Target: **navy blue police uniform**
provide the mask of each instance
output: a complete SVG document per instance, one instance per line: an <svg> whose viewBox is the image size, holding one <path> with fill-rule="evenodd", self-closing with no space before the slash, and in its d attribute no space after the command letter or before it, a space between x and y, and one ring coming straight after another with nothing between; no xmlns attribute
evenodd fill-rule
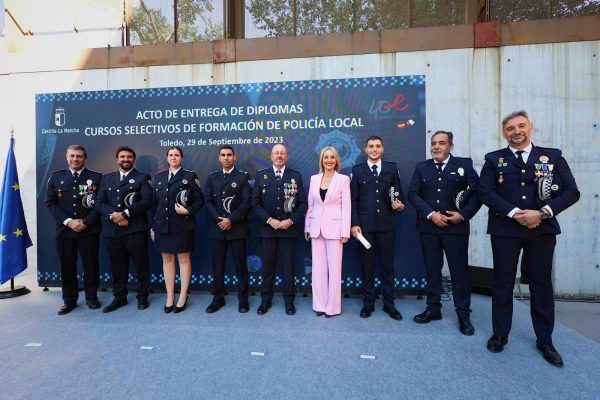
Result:
<svg viewBox="0 0 600 400"><path fill-rule="evenodd" d="M155 233L154 244L156 249L163 253L184 253L193 251L195 239L195 214L200 210L204 203L204 197L199 182L195 173L181 168L169 181L169 170L156 174L154 181L154 189L153 204L154 210L153 229ZM176 214L175 207L177 196L182 192L186 193L187 200L185 207L190 213L186 215Z"/></svg>
<svg viewBox="0 0 600 400"><path fill-rule="evenodd" d="M438 313L441 307L443 257L445 252L451 276L453 299L456 312L460 316L469 316L471 292L468 270L468 249L470 230L469 220L477 213L481 206L478 196L479 177L473 167L471 158L461 158L450 155L446 165L439 172L434 160L430 159L417 164L413 173L408 193L408 199L417 211L416 228L420 235L421 246L426 268L427 288L427 310ZM433 212L444 214L448 211L457 211L455 200L457 194L468 190L468 201L458 211L464 220L458 224L449 223L447 227L441 228L434 224L428 217Z"/></svg>
<svg viewBox="0 0 600 400"><path fill-rule="evenodd" d="M261 238L262 256L262 279L261 292L262 302L270 305L273 295L273 288L277 263L279 262L283 271L283 293L286 304L293 304L295 296L294 292L295 286L294 282L295 270L296 244L298 237L303 231L297 225L304 223L304 218L307 208L307 199L300 173L286 166L282 177L278 181L272 167L258 171L255 180L252 192L252 207L259 221L259 234ZM286 199L285 190L294 184L295 195L295 204L291 212L285 211L284 206ZM281 221L289 219L294 223L286 230L275 230L267 223L270 217Z"/></svg>
<svg viewBox="0 0 600 400"><path fill-rule="evenodd" d="M486 154L480 177L480 200L489 207L487 232L491 235L494 269L494 283L492 301L493 332L498 336L507 337L511 329L513 305L513 293L517 264L521 250L530 275L531 313L535 334L540 342L550 344L554 325L554 312L553 289L551 277L552 262L557 235L561 232L556 216L579 200L580 194L570 169L560 150L533 146L525 164L515 156L509 147ZM553 216L547 219L543 219L538 227L531 229L521 225L507 214L516 207L523 209L538 210L545 206L551 207ZM551 165L553 176L552 197L546 200L541 200L537 192L538 186L536 170L548 170Z"/></svg>
<svg viewBox="0 0 600 400"><path fill-rule="evenodd" d="M249 183L249 174L234 167L229 173L224 174L222 170L209 174L204 190L206 201L206 207L211 220L208 231L208 236L211 242L214 285L214 295L216 300L222 300L226 293L224 281L225 264L228 247L232 250L236 265L236 271L238 278L238 299L240 303L248 303L248 278L246 238L249 236L248 213L251 206L251 189ZM221 230L217 224L222 220L219 218L229 218L232 224L230 230Z"/></svg>
<svg viewBox="0 0 600 400"><path fill-rule="evenodd" d="M77 177L68 169L53 172L47 183L45 204L55 220L55 241L59 258L62 281L62 295L65 305L75 305L78 298L77 256L79 252L83 267L83 278L86 302L97 302L97 292L99 284L99 261L98 256L101 225L99 219L99 214L94 207L96 192L102 177L100 173L85 168L77 172ZM87 228L81 232L76 232L65 225L64 221L70 219L82 219Z"/></svg>
<svg viewBox="0 0 600 400"><path fill-rule="evenodd" d="M362 259L362 285L363 301L365 306L373 306L375 301L374 276L374 264L375 248L377 248L380 265L379 271L381 278L384 305L390 307L394 306L394 268L396 229L395 220L395 212L391 206L390 188L394 188L396 199L404 201L399 172L396 164L392 162L381 161L381 170L376 176L366 161L353 166L351 177L351 226L360 226L364 238L371 243L372 247L368 250L361 245L359 247Z"/></svg>
<svg viewBox="0 0 600 400"><path fill-rule="evenodd" d="M113 277L113 294L116 300L124 300L128 293L129 259L132 259L136 267L137 289L137 298L140 303L147 301L149 289L149 259L147 247L147 234L148 230L147 211L152 207L152 188L150 182L150 176L133 168L121 179L121 172L115 172L107 174L103 177L96 203L96 208L100 213L103 227L102 237L110 259ZM121 213L128 221L127 227L121 227L110 219L110 215L114 212Z"/></svg>

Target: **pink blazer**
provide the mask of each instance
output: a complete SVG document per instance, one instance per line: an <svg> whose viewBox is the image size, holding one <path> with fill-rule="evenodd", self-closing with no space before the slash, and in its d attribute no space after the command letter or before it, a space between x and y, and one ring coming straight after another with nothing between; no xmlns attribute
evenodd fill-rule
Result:
<svg viewBox="0 0 600 400"><path fill-rule="evenodd" d="M320 234L326 239L338 239L342 237L350 237L351 211L350 179L348 176L335 172L328 189L324 201L321 200L320 193L320 185L323 173L311 176L308 198L308 208L305 219L305 232L309 232L311 237L316 238Z"/></svg>

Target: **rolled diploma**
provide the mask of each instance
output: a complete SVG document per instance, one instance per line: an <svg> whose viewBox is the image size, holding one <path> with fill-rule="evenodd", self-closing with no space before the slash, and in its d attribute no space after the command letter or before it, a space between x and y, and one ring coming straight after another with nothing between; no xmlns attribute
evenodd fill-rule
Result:
<svg viewBox="0 0 600 400"><path fill-rule="evenodd" d="M360 233L356 235L356 239L360 241L359 242L367 249L369 249L371 248L371 244L367 241L361 233Z"/></svg>

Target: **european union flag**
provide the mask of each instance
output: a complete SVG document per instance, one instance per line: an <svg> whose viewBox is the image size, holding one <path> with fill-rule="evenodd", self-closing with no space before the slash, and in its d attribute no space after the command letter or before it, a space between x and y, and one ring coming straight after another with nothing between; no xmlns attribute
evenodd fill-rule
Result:
<svg viewBox="0 0 600 400"><path fill-rule="evenodd" d="M27 268L27 262L26 249L33 245L28 233L20 193L20 189L14 153L14 140L12 137L11 140L5 168L4 177L0 199L0 285L11 279Z"/></svg>

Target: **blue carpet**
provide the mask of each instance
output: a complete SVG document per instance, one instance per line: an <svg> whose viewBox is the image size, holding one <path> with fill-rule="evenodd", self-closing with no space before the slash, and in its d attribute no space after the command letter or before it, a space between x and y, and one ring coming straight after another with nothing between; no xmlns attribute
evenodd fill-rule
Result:
<svg viewBox="0 0 600 400"><path fill-rule="evenodd" d="M491 333L491 298L473 295L472 319L476 329L474 337L465 337L458 332L455 315L450 304L445 301L442 320L423 325L412 323L412 316L424 310L424 301L409 297L395 302L404 317L404 321L394 321L381 311L380 303L370 319L359 319L360 299L343 299L343 315L328 319L317 317L311 312L311 298L297 298L298 314L292 317L285 315L282 298L276 296L273 307L266 316L255 315L260 298L251 296L251 312L239 315L235 296L227 296L227 306L212 316L203 311L212 298L206 294L192 294L186 311L177 315L163 313L164 294L152 295L150 309L138 312L135 297L130 294L130 305L109 314L89 310L81 298L79 307L65 317L55 314L62 302L59 289L42 292L40 288L33 288L33 293L16 299L0 300L0 394L3 399L246 399L465 399L474 398L513 399L598 399L600 345L558 323L554 335L555 345L565 359L566 368L558 369L547 364L537 352L527 305L516 302L513 329L504 353L490 354L484 346ZM111 293L99 293L103 306L110 303ZM41 343L40 347L28 347L27 343ZM142 350L139 346L151 346L152 350ZM376 357L366 360L361 355ZM265 356L251 355L253 351Z"/></svg>

